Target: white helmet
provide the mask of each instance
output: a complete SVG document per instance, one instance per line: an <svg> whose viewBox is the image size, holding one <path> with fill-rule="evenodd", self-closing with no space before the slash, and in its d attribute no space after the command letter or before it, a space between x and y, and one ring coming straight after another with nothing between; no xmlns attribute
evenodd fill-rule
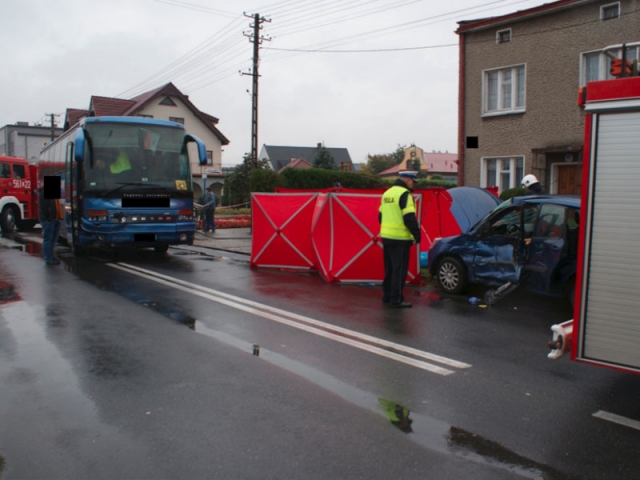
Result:
<svg viewBox="0 0 640 480"><path fill-rule="evenodd" d="M527 174L522 180L521 185L523 188L527 188L536 183L538 183L538 180L536 176L532 174Z"/></svg>

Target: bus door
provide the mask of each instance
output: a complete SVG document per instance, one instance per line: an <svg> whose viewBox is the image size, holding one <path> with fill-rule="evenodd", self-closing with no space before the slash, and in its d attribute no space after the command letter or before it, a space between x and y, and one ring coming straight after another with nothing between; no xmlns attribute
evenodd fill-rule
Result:
<svg viewBox="0 0 640 480"><path fill-rule="evenodd" d="M67 240L70 246L74 246L78 240L78 231L81 214L81 206L79 205L77 184L78 180L77 164L74 158L74 146L73 142L69 142L66 147L64 192L61 192L61 198L64 199L63 205L64 211L64 220L61 233Z"/></svg>

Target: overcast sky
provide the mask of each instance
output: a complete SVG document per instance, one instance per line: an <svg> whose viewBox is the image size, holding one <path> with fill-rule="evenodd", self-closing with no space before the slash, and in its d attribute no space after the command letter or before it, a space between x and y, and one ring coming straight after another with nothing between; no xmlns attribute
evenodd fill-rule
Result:
<svg viewBox="0 0 640 480"><path fill-rule="evenodd" d="M235 165L251 147L251 77L238 72L251 72L253 46L243 33L250 34L253 19L243 15L259 14L266 19L260 34L271 39L262 43L259 88L259 145L314 146L321 141L326 146L347 148L354 162L365 162L368 154L392 153L398 146L414 144L428 151L456 152L458 51L457 22L504 14L548 3L540 0L308 0L236 1L213 0L0 0L3 23L0 29L0 56L3 66L0 76L0 127L20 121L49 125L47 114L55 113L60 127L67 108L88 108L91 95L129 98L172 81L201 110L220 119L218 127L231 143L224 148L223 165Z"/></svg>

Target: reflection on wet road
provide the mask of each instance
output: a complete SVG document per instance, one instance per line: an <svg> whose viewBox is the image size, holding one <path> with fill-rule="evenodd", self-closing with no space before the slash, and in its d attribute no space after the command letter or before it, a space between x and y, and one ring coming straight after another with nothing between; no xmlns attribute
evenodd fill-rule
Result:
<svg viewBox="0 0 640 480"><path fill-rule="evenodd" d="M161 284L195 295L298 329L397 361L441 375L452 375L453 370L409 357L410 355L441 363L449 367L465 369L472 367L469 364L412 348L396 343L377 338L293 313L222 292L123 263L108 264L108 265Z"/></svg>
<svg viewBox="0 0 640 480"><path fill-rule="evenodd" d="M337 406L322 422L333 431L346 403L377 418L391 432L372 439L374 444L390 435L394 444L407 440L427 456L432 452L473 467L463 467L464 473L443 478L634 479L633 442L633 418L639 418L633 398L640 398L638 383L610 372L585 370L570 362L555 363L545 360L550 304L516 294L489 308L470 305L466 296L445 296L425 289L415 293L412 312L389 312L379 308L378 291L364 286L334 287L318 283L310 276L250 271L244 261L183 251L161 257L151 252L128 256L92 256L76 260L61 249L62 266L50 269L36 262L46 276L59 282L74 275L96 287L95 295L107 295L115 309L137 314L133 319L91 310L92 319L69 321L69 310L61 299L51 302L35 319L47 323L47 338L24 331L17 346L30 356L26 341L51 342L63 351L74 329L82 346L80 379L110 391L115 382L122 383L122 409L111 413L109 422L117 421L136 399L130 387L141 380L149 394L133 411L164 412L160 425L184 408L185 423L207 422L220 405L219 395L238 385L240 394L223 408L225 419L234 402L256 399L256 406L241 413L259 425L273 413L263 404L270 398L287 405L283 422L287 430L307 429L306 422L320 406L309 407L300 400L308 391L328 393L321 405ZM307 382L285 395L286 384L268 382L269 376L282 371ZM175 345L175 356L167 360L169 372L178 369L178 383L168 382L156 363ZM7 297L16 296L1 308L33 300L33 293L7 286ZM102 421L113 400L102 401L94 389L90 394L69 390L97 402ZM375 426L362 426L342 418L367 441ZM199 335L188 332L185 337L176 331L175 323L185 324ZM37 256L33 251L11 244L16 255ZM193 395L191 390L214 381L216 387ZM424 471L398 478L439 478ZM32 328L16 318L11 319L11 329ZM120 438L126 443L150 427L141 423L142 430ZM187 436L207 446L210 432L201 437ZM171 332L171 339L156 338L158 331ZM179 404L166 406L186 388ZM11 279L0 264L0 280ZM26 378L17 368L10 379ZM171 425L171 438L184 422ZM108 330L125 337L107 338ZM70 293L75 290L73 280L66 283ZM154 318L155 311L173 320ZM289 410L291 403L303 406L300 410ZM184 380L190 371L203 373ZM354 452L349 458L362 458L362 452ZM100 430L106 425L88 422ZM197 448L186 441L184 448Z"/></svg>

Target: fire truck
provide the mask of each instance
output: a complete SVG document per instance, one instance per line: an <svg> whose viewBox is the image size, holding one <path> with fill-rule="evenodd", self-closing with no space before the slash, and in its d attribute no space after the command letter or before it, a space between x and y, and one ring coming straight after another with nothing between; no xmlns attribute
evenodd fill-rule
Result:
<svg viewBox="0 0 640 480"><path fill-rule="evenodd" d="M619 78L590 82L580 92L579 103L585 107L585 115L581 226L573 319L551 327L553 335L549 357L555 359L570 351L571 360L633 373L640 373L640 245L640 78L636 60L630 61L625 58L627 47L640 47L638 43L607 47L604 53L612 57L611 74Z"/></svg>
<svg viewBox="0 0 640 480"><path fill-rule="evenodd" d="M25 158L0 156L0 226L3 233L10 233L16 228L23 230L32 228L38 222L37 189L37 166L29 163Z"/></svg>

